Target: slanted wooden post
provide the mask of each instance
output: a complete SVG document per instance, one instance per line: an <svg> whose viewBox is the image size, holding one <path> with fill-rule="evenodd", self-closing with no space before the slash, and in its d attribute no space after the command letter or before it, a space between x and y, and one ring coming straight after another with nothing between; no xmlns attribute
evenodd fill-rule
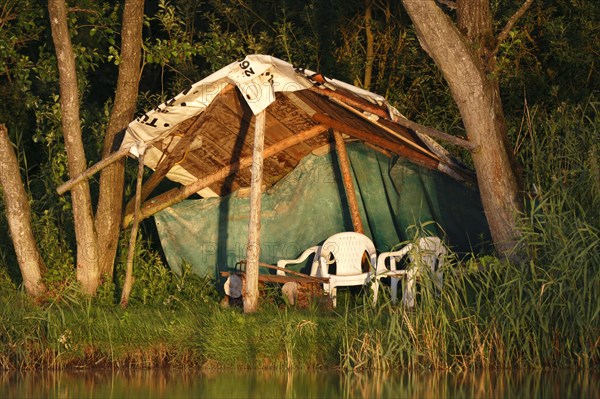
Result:
<svg viewBox="0 0 600 399"><path fill-rule="evenodd" d="M61 195L68 191L81 181L93 175L104 168L118 161L124 157L128 155L131 147L127 146L128 147L123 147L108 156L92 166L80 174L62 184L56 189L58 194Z"/></svg>
<svg viewBox="0 0 600 399"><path fill-rule="evenodd" d="M144 158L146 146L138 147L139 158L138 156L138 169L134 207L134 215L128 251L127 259L126 272L120 304L123 308L127 307L133 283L133 263L138 230L140 219L140 210L142 187L142 183L144 168Z"/></svg>
<svg viewBox="0 0 600 399"><path fill-rule="evenodd" d="M255 122L254 143L252 168L251 173L250 212L246 258L246 285L243 297L244 303L244 313L256 312L258 301L258 282L260 243L260 229L261 225L260 220L262 181L264 139L266 120L266 109L256 115Z"/></svg>
<svg viewBox="0 0 600 399"><path fill-rule="evenodd" d="M357 200L351 173L349 160L342 134L336 130L332 130L334 135L336 150L338 156L341 173L342 175L344 188L351 215L354 231L359 233L364 234L364 230L361 219Z"/></svg>

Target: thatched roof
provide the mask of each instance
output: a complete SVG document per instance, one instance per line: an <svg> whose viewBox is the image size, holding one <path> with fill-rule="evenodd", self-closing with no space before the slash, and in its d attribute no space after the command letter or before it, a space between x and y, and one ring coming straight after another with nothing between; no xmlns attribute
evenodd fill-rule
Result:
<svg viewBox="0 0 600 399"><path fill-rule="evenodd" d="M130 123L121 146L136 157L142 147L145 151L144 163L156 171L145 184L142 202L165 176L194 190L204 197L223 195L250 185L255 115L266 109L265 154L262 183L268 188L290 172L308 153L327 151L333 140L328 130L335 129L344 134L347 139L360 140L387 154L397 154L419 165L442 172L462 181L472 180L472 173L451 157L431 136L469 147L470 143L407 120L381 96L308 70L295 68L290 64L270 56L250 55L241 62L235 62L196 83L178 95ZM165 193L153 203L165 201L171 204L184 198L194 191L180 189L178 193Z"/></svg>

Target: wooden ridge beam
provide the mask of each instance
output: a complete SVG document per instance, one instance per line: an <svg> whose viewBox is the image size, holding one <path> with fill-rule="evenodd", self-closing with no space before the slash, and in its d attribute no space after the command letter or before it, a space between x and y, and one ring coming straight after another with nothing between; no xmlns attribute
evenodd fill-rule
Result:
<svg viewBox="0 0 600 399"><path fill-rule="evenodd" d="M360 130L346 124L338 121L326 115L318 113L312 116L314 120L357 139L380 147L410 160L417 165L430 169L439 171L446 174L459 181L470 184L475 184L473 177L449 165L443 163L433 158L427 156L419 152L408 148L403 145L386 139L371 133Z"/></svg>
<svg viewBox="0 0 600 399"><path fill-rule="evenodd" d="M449 143L466 149L470 151L474 151L477 149L477 145L468 140L442 132L430 127L425 126L410 120L404 117L398 117L393 121L400 125L410 129L416 132L421 133L433 138L448 142Z"/></svg>
<svg viewBox="0 0 600 399"><path fill-rule="evenodd" d="M387 110L385 110L361 98L352 98L338 92L325 88L320 88L315 86L311 86L308 90L315 93L338 100L346 104L371 113L385 119L390 119L390 116Z"/></svg>
<svg viewBox="0 0 600 399"><path fill-rule="evenodd" d="M362 119L376 126L385 131L391 135L407 144L409 146L414 148L431 157L439 160L439 157L428 149L421 146L410 139L403 136L399 133L388 127L382 124L377 120L371 119L361 111L342 102L336 99L332 99L333 101Z"/></svg>

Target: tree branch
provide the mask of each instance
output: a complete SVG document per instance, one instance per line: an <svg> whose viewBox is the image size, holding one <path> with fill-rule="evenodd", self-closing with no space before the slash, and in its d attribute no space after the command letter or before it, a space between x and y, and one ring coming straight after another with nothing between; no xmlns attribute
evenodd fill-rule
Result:
<svg viewBox="0 0 600 399"><path fill-rule="evenodd" d="M496 45L491 55L494 56L498 53L500 46L507 38L510 32L518 21L525 13L533 3L533 0L526 0L517 11L516 13L512 15L498 36L496 41Z"/></svg>

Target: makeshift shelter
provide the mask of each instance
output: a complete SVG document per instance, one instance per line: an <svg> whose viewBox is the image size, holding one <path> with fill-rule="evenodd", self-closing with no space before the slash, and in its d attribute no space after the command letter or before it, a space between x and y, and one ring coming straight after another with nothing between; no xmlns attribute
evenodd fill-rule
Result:
<svg viewBox="0 0 600 399"><path fill-rule="evenodd" d="M144 183L138 195L139 206L138 219L154 215L163 248L170 266L176 270L185 259L197 274L214 276L247 256L248 230L258 231L257 212L262 219L260 262L274 263L280 258L293 258L309 246L317 244L335 232L362 229L382 252L410 237L408 227L424 224L440 235L445 235L451 246L465 251L483 237L489 235L472 173L452 157L432 137L472 149L471 143L407 120L381 96L264 55L249 55L243 61L233 63L194 84L178 95L132 122L126 132L118 154L143 155L143 163L155 171ZM184 185L148 199L164 177ZM246 194L254 176L261 176L262 184L253 184L255 207ZM134 217L135 200L127 204L124 224L129 224ZM264 151L255 135L264 131ZM201 199L184 200L196 192Z"/></svg>

